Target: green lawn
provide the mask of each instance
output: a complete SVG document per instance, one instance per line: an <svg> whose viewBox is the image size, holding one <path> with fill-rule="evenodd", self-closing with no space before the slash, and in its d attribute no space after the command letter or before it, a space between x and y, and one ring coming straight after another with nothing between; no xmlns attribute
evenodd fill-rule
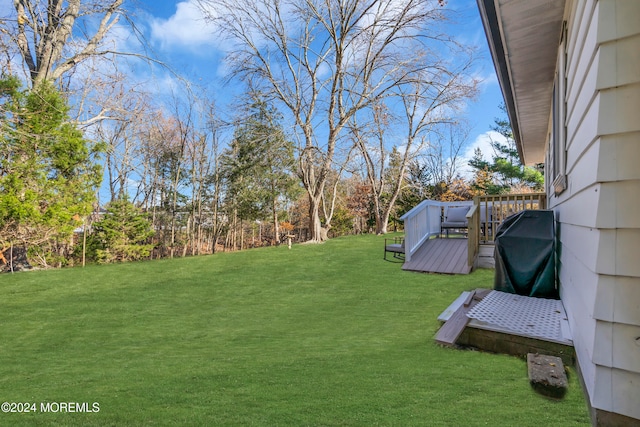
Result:
<svg viewBox="0 0 640 427"><path fill-rule="evenodd" d="M98 402L98 413L0 413L0 425L119 425L304 426L440 425L461 426L558 426L589 425L586 405L573 369L569 393L563 401L551 401L533 392L528 383L526 361L508 356L440 348L433 342L438 316L463 290L492 286L493 271L481 270L467 276L426 275L400 271L400 264L382 261L383 236L337 238L322 245L299 245L193 258L0 275L0 401L36 403L39 412L41 402Z"/></svg>

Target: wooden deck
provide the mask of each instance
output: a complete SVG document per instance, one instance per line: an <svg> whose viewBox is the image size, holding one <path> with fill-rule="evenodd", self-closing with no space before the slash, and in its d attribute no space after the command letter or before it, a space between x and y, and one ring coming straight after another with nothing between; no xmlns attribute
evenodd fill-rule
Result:
<svg viewBox="0 0 640 427"><path fill-rule="evenodd" d="M535 298L482 289L469 292L463 292L437 319L443 323L442 330L437 332L436 340L440 345L471 347L495 353L501 353L524 357L529 353L537 353L560 357L565 364L575 365L575 351L565 309L561 301ZM452 324L447 326L450 320Z"/></svg>
<svg viewBox="0 0 640 427"><path fill-rule="evenodd" d="M468 263L468 243L466 238L437 238L426 241L411 258L410 262L405 262L402 268L402 270L432 273L459 274L469 274L471 269Z"/></svg>

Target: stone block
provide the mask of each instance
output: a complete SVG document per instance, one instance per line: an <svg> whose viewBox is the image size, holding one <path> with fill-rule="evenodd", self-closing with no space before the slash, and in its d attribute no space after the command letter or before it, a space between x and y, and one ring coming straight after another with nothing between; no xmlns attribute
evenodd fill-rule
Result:
<svg viewBox="0 0 640 427"><path fill-rule="evenodd" d="M538 392L546 396L558 399L563 398L567 391L568 387L568 382L564 366L562 359L558 357L531 353L527 354L528 375L531 386Z"/></svg>

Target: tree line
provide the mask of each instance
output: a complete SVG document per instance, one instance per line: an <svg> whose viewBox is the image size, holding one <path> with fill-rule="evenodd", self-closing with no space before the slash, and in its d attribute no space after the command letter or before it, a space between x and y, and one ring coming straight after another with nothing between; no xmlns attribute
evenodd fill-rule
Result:
<svg viewBox="0 0 640 427"><path fill-rule="evenodd" d="M237 48L227 57L231 78L244 88L243 94L225 108L191 86L161 102L120 71L122 53L107 49L110 29L127 14L122 1L14 1L16 21L0 20L4 61L0 83L0 245L10 270L21 260L35 266L58 266L204 254L281 243L287 239L316 242L347 233L382 232L401 226L397 218L424 199L463 200L478 194L542 187L541 172L520 166L507 120L496 120L496 130L506 137L507 144L493 143L493 161L485 161L479 152L471 162L473 177L462 177L459 158L470 131L460 114L461 106L476 94L478 81L471 76L475 52L440 31L448 17L445 4L428 0L327 2L290 1L284 9L276 1L198 1L202 11ZM89 17L98 23L93 34L84 32L85 41L64 46L75 25ZM15 71L15 57L20 58L29 78L20 78ZM113 72L97 75L85 72L100 64ZM84 65L84 78L73 72Z"/></svg>

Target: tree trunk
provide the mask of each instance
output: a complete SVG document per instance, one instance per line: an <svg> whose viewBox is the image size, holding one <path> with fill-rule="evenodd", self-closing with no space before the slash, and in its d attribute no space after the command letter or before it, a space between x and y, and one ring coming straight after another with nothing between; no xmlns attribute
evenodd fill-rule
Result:
<svg viewBox="0 0 640 427"><path fill-rule="evenodd" d="M237 246L237 212L234 208L233 220L232 225L232 230L231 251L235 251Z"/></svg>
<svg viewBox="0 0 640 427"><path fill-rule="evenodd" d="M184 245L183 244L182 257L186 257L189 246L189 245L193 245L192 233L191 228L192 230L192 217L188 217L187 219L186 232L186 241Z"/></svg>
<svg viewBox="0 0 640 427"><path fill-rule="evenodd" d="M387 226L386 222L383 221L383 215L380 214L378 210L374 213L376 228L376 234L379 235L386 234L387 230Z"/></svg>
<svg viewBox="0 0 640 427"><path fill-rule="evenodd" d="M278 245L280 242L279 225L278 221L277 208L276 199L274 198L272 206L273 219L274 233L274 245Z"/></svg>
<svg viewBox="0 0 640 427"><path fill-rule="evenodd" d="M327 240L327 235L322 226L320 216L321 198L320 196L316 197L309 195L309 228L310 236L309 241L312 242L319 243Z"/></svg>
<svg viewBox="0 0 640 427"><path fill-rule="evenodd" d="M376 214L376 234L380 235L385 234L388 232L388 221L390 213L389 209L385 209L385 213L384 211L380 216L380 214Z"/></svg>

